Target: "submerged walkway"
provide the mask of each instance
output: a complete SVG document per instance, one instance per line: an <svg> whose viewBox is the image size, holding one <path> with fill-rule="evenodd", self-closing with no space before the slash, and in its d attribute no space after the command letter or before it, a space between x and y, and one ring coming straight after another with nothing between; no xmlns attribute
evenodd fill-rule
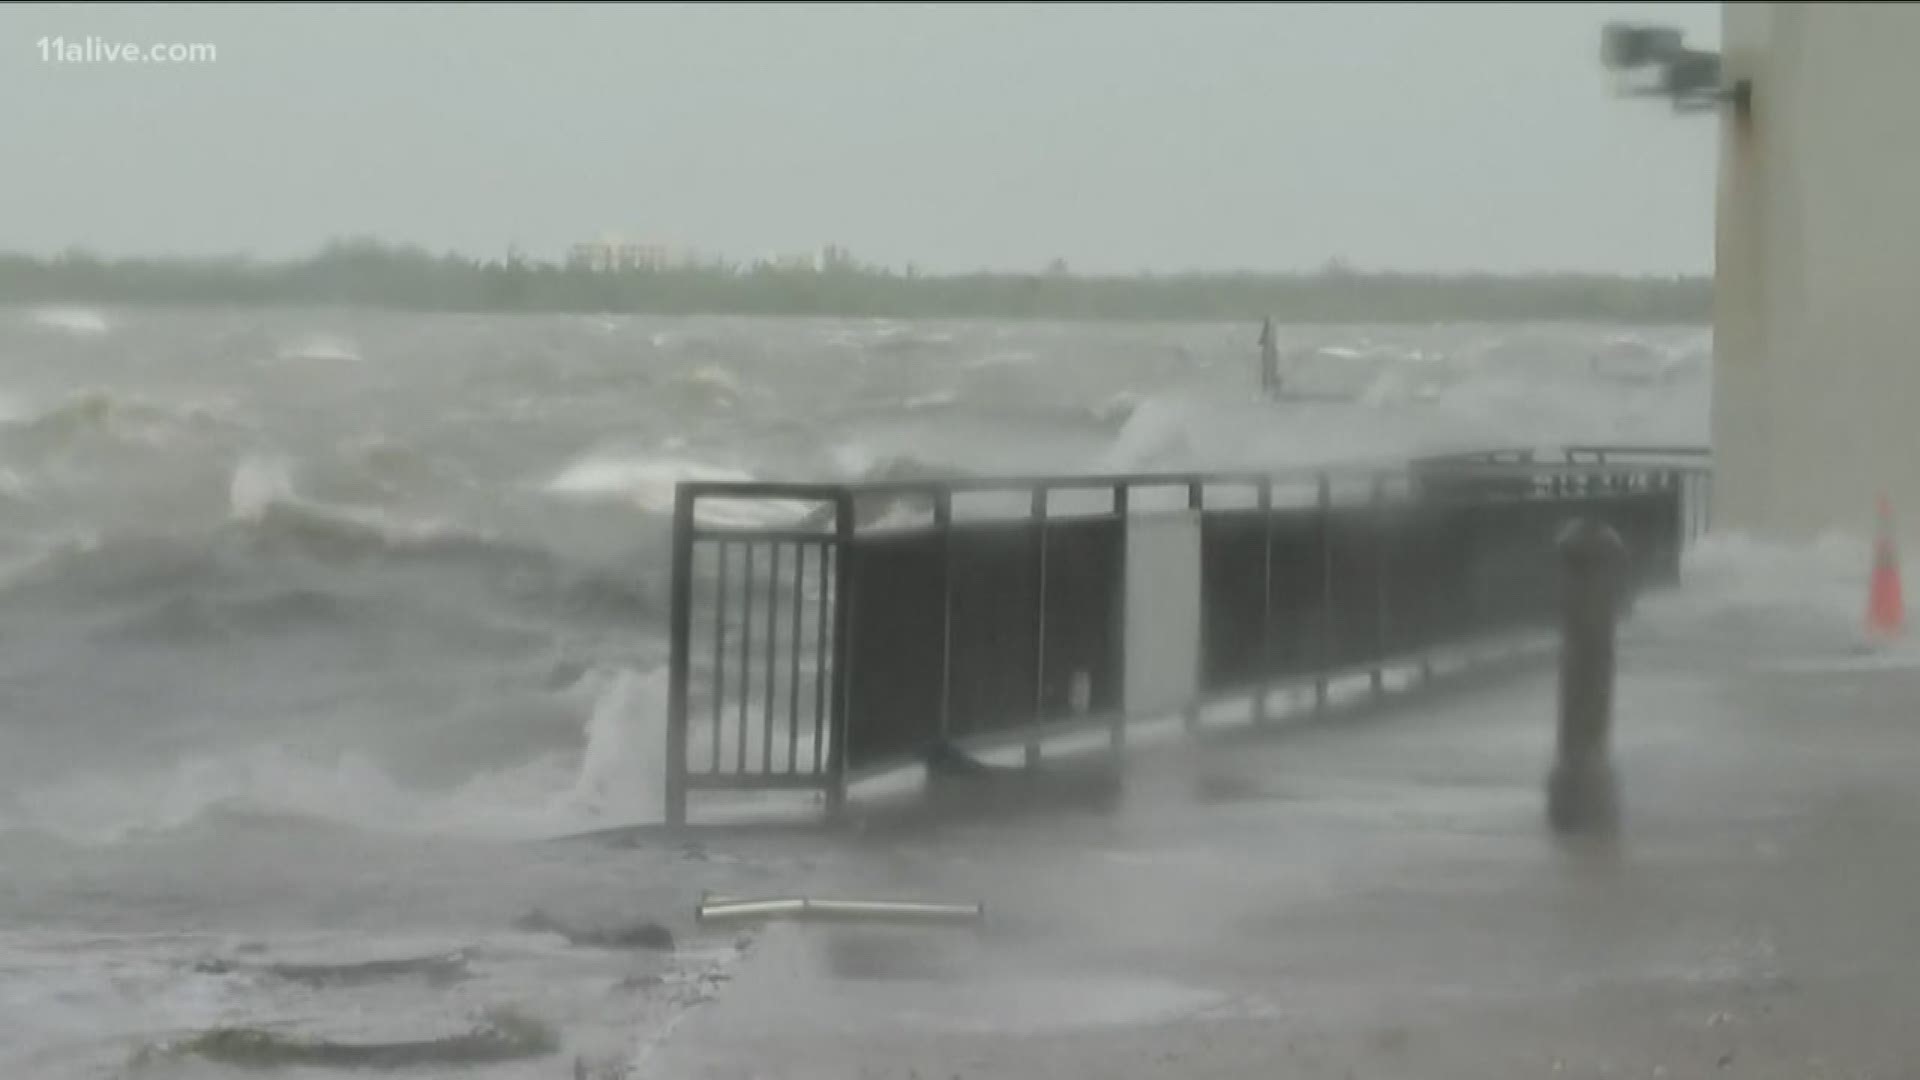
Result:
<svg viewBox="0 0 1920 1080"><path fill-rule="evenodd" d="M1560 847L1544 830L1541 786L1551 754L1554 677L1542 666L1501 685L1274 737L1141 757L1119 805L874 838L833 892L985 901L989 919L981 931L773 927L760 936L732 984L641 1057L637 1075L680 1078L1373 1077L1822 1077L1907 1075L1920 1056L1920 1028L1911 1023L1920 940L1910 932L1920 876L1920 665L1909 655L1862 661L1844 635L1789 631L1747 620L1664 622L1656 614L1631 626L1623 639L1616 747L1626 813L1622 838L1611 851Z"/></svg>

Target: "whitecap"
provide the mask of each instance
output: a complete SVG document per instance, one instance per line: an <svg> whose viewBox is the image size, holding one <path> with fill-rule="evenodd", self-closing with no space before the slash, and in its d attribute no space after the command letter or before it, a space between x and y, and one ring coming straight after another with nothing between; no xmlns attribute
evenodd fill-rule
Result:
<svg viewBox="0 0 1920 1080"><path fill-rule="evenodd" d="M1024 366L1034 362L1037 358L1037 353L1025 350L1009 350L996 352L969 359L962 364L965 369L973 370Z"/></svg>
<svg viewBox="0 0 1920 1080"><path fill-rule="evenodd" d="M909 397L903 404L904 409L915 411L954 404L958 398L957 392L951 388L938 390Z"/></svg>
<svg viewBox="0 0 1920 1080"><path fill-rule="evenodd" d="M753 477L745 471L684 459L639 455L597 454L578 459L546 484L546 490L552 494L589 498L609 498L634 502L646 510L665 512L672 510L674 486L683 481L748 481Z"/></svg>
<svg viewBox="0 0 1920 1080"><path fill-rule="evenodd" d="M50 306L33 309L29 315L31 323L40 328L78 336L91 337L105 335L111 331L112 323L104 313L97 309L78 306Z"/></svg>
<svg viewBox="0 0 1920 1080"><path fill-rule="evenodd" d="M314 334L290 340L281 344L276 354L280 361L294 361L348 363L360 363L363 359L363 355L355 343L345 337L323 334Z"/></svg>
<svg viewBox="0 0 1920 1080"><path fill-rule="evenodd" d="M677 485L683 482L744 482L754 479L749 472L682 458L638 454L596 453L575 461L543 486L548 494L572 499L626 503L650 513L667 514L673 511ZM817 509L816 504L803 501L758 498L732 499L716 497L700 501L698 514L701 524L740 527L790 525L798 522Z"/></svg>
<svg viewBox="0 0 1920 1080"><path fill-rule="evenodd" d="M743 385L737 375L725 367L710 364L704 365L681 377L679 381L688 386L705 392L721 400L738 399L744 392Z"/></svg>
<svg viewBox="0 0 1920 1080"><path fill-rule="evenodd" d="M253 523L260 522L274 505L293 501L292 466L285 458L249 455L236 465L229 484L229 513L235 520Z"/></svg>
<svg viewBox="0 0 1920 1080"><path fill-rule="evenodd" d="M236 466L229 483L229 513L232 520L269 531L273 535L290 538L318 551L363 552L370 550L440 549L444 546L464 545L484 546L494 542L493 536L438 519L401 517L380 509L338 505L302 497L295 489L291 463L284 458L258 455L244 457Z"/></svg>

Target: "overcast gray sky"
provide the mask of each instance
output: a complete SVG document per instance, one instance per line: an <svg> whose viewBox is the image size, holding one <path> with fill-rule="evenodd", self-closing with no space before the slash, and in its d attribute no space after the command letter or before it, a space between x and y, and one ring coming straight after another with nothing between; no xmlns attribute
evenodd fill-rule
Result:
<svg viewBox="0 0 1920 1080"><path fill-rule="evenodd" d="M1336 256L1366 268L1700 272L1711 267L1715 134L1712 120L1612 97L1598 62L1598 28L1611 17L1655 18L1717 47L1719 4L1422 4L1232 5L290 5L9 5L0 9L0 107L7 151L0 173L0 248L51 251L77 243L107 253L304 253L336 235L369 235L491 255L514 243L540 257L608 231L738 256L838 242L866 260L938 270L1037 267L1056 255L1087 271L1310 268ZM41 38L215 45L214 62L190 65L62 63L43 58Z"/></svg>

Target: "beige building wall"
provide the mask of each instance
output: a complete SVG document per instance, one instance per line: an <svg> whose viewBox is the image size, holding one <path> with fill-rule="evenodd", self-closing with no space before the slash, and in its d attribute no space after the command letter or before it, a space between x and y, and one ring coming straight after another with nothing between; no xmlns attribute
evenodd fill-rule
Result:
<svg viewBox="0 0 1920 1080"><path fill-rule="evenodd" d="M1717 232L1713 437L1716 460L1714 528L1793 540L1836 529L1862 533L1872 527L1875 495L1885 492L1901 520L1920 523L1920 5L1848 3L1732 3L1724 6L1723 52L1729 80L1751 79L1751 108L1723 110Z"/></svg>

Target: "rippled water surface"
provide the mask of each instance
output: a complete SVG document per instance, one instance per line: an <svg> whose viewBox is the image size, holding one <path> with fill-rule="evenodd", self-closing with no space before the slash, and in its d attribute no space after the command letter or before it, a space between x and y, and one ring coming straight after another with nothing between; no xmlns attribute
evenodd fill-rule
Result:
<svg viewBox="0 0 1920 1080"><path fill-rule="evenodd" d="M674 959L579 948L513 923L537 905L608 919L681 899L675 874L686 853L590 849L541 839L658 815L668 511L676 480L1278 466L1517 441L1705 442L1708 342L1705 330L1503 326L1290 328L1281 343L1302 356L1289 376L1321 397L1273 404L1255 398L1258 325L1099 325L417 315L326 310L247 312L0 308L0 860L0 1065L42 1076L113 1075L141 1047L231 1023L376 1039L459 1034L491 1007L529 1009L557 1026L569 1050L614 1052L639 1013L690 995L722 955L686 948ZM293 965L457 956L460 961L339 986L285 977Z"/></svg>

